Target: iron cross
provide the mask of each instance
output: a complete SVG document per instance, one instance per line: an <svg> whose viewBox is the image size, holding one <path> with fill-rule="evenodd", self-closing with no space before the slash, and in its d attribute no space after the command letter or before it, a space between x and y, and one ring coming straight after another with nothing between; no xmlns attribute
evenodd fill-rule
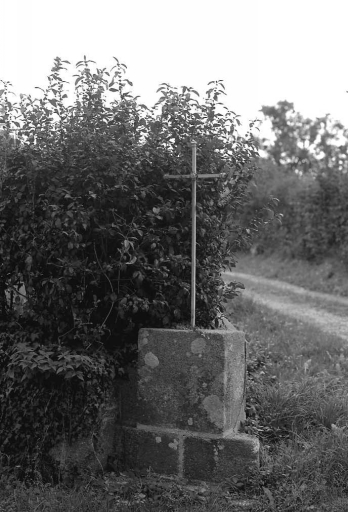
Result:
<svg viewBox="0 0 348 512"><path fill-rule="evenodd" d="M193 141L191 142L192 152L192 173L188 175L164 175L164 179L177 179L188 178L192 180L192 227L191 250L191 327L194 328L195 326L196 294L196 183L198 178L201 179L222 178L225 174L197 174L196 167L196 155L197 143Z"/></svg>

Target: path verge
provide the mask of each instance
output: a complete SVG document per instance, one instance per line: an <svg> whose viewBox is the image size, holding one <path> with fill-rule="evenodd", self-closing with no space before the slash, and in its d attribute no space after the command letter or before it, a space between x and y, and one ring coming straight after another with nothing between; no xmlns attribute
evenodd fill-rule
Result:
<svg viewBox="0 0 348 512"><path fill-rule="evenodd" d="M240 281L244 284L245 288L242 292L242 296L253 299L256 302L283 314L314 325L319 328L324 332L338 336L348 342L348 299L341 297L324 293L311 291L304 288L280 281L247 274L238 272L224 272L223 277L226 282L234 280Z"/></svg>

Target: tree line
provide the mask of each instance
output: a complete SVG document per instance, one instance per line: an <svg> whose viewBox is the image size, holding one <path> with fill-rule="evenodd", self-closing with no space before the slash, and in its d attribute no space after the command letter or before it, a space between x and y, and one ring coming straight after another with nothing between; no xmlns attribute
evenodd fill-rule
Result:
<svg viewBox="0 0 348 512"><path fill-rule="evenodd" d="M296 111L293 104L287 101L280 101L276 106L264 106L261 110L265 121L270 129L270 137L259 140L260 150L259 169L249 189L251 199L245 211L246 220L269 201L269 194L278 200L278 218L276 222L269 223L266 230L259 234L258 239L260 250L275 251L289 257L305 259L309 261L318 261L329 256L339 257L343 261L348 261L348 130L339 122L334 120L328 115L314 119L306 118Z"/></svg>

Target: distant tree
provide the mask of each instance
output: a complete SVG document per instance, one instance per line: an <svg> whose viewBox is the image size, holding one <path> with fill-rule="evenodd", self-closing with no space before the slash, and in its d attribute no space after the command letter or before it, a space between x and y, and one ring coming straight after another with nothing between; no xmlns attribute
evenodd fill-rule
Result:
<svg viewBox="0 0 348 512"><path fill-rule="evenodd" d="M294 104L287 101L280 101L274 106L263 106L261 110L265 118L271 125L273 140L262 140L263 148L271 159L279 166L289 170L301 173L315 173L326 168L334 168L338 170L348 170L348 130L339 122L334 120L328 115L319 117L314 120L304 117L294 109Z"/></svg>
<svg viewBox="0 0 348 512"><path fill-rule="evenodd" d="M261 170L252 181L250 188L251 199L246 211L255 215L256 211L267 203L269 194L273 195L280 201L277 211L282 217L282 223L269 224L268 229L260 234L258 242L267 250L281 252L286 255L309 260L317 260L334 253L348 263L348 209L347 205L348 175L348 130L339 122L335 121L328 115L312 120L295 111L293 103L282 101L276 105L262 107L263 116L270 124L272 133L268 140L262 140L261 144L265 157L259 161Z"/></svg>

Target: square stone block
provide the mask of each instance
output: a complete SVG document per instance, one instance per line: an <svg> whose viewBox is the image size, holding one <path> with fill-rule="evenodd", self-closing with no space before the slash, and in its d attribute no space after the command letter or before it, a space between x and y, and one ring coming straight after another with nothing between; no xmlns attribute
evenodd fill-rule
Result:
<svg viewBox="0 0 348 512"><path fill-rule="evenodd" d="M116 437L116 451L121 469L126 470L131 469L141 471L151 470L159 474L170 475L174 477L185 478L189 481L202 481L222 483L228 481L234 477L242 478L248 475L251 469L257 469L259 462L259 443L257 438L244 434L231 435L227 437L211 434L196 434L188 431L172 430L162 430L144 426L140 428L120 427Z"/></svg>
<svg viewBox="0 0 348 512"><path fill-rule="evenodd" d="M121 435L119 442L120 450L118 450L118 454L122 460L123 469L136 469L140 471L145 471L149 469L160 474L173 475L177 475L179 470L179 445L180 439L175 433L171 433L147 431L128 427L123 427L119 429L118 435Z"/></svg>
<svg viewBox="0 0 348 512"><path fill-rule="evenodd" d="M237 331L210 330L194 331L190 330L140 329L138 343L139 348L137 386L137 401L133 416L128 422L168 428L174 428L192 431L219 434L229 431L237 432L240 422L244 418L246 366L244 333Z"/></svg>
<svg viewBox="0 0 348 512"><path fill-rule="evenodd" d="M240 478L248 474L251 468L257 468L259 463L259 443L257 438L241 434L225 438L207 438L195 436L184 437L184 455L183 476L190 480L200 480L216 482L221 482L226 481L234 477Z"/></svg>

